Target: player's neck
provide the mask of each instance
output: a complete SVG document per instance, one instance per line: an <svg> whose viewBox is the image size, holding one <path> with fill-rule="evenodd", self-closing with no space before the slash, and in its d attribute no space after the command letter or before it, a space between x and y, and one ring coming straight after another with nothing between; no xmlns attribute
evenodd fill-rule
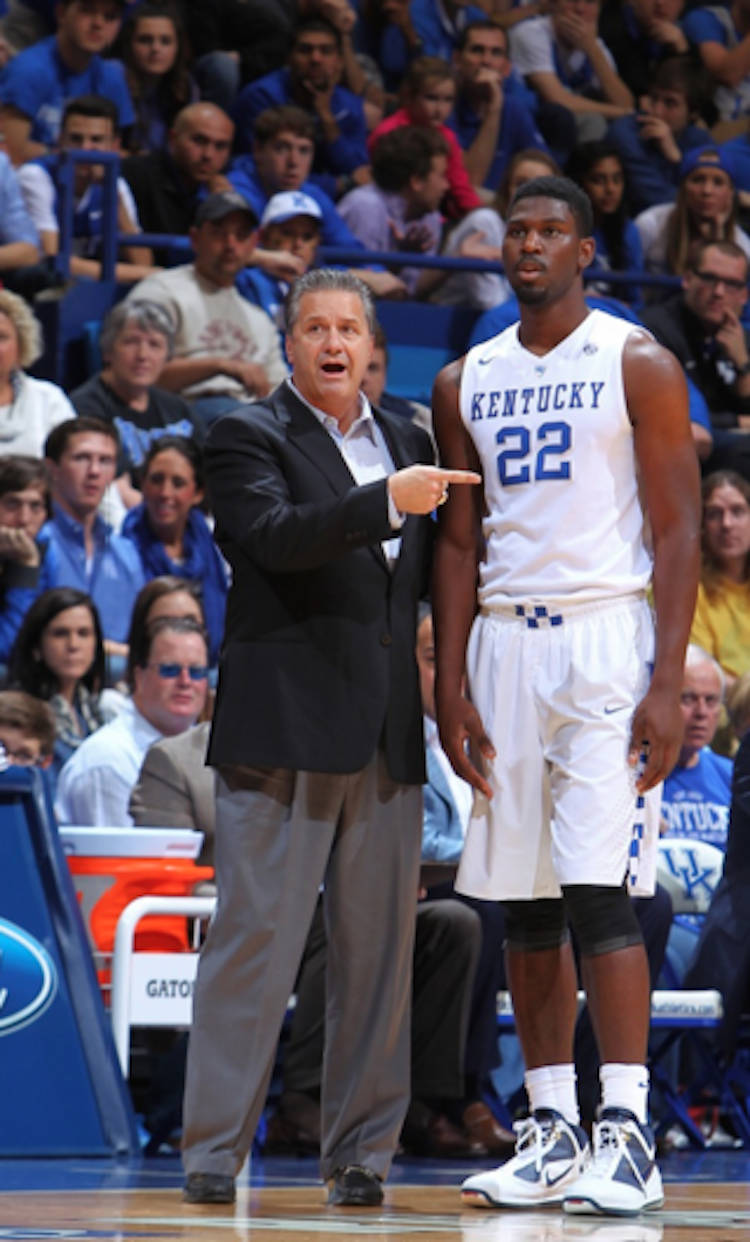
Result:
<svg viewBox="0 0 750 1242"><path fill-rule="evenodd" d="M530 352L541 356L551 351L576 330L589 314L589 310L582 297L579 302L572 306L567 303L558 303L541 306L521 305L519 340L523 347Z"/></svg>

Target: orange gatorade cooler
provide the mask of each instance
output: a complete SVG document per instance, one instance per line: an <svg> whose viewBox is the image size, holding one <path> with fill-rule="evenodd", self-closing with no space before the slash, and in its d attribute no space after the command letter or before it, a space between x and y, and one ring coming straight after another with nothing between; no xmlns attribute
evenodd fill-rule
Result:
<svg viewBox="0 0 750 1242"><path fill-rule="evenodd" d="M136 898L147 895L174 896L192 895L197 885L214 880L213 868L195 865L203 840L203 833L190 830L163 828L116 828L60 827L59 833L72 875L102 989L108 989L117 922L125 907ZM187 920L182 917L155 915L143 919L135 936L136 951L169 953L188 951L191 947Z"/></svg>

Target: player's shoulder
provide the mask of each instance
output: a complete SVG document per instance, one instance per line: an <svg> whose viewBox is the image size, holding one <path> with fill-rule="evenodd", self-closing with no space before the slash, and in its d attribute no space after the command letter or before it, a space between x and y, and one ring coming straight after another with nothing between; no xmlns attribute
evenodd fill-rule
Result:
<svg viewBox="0 0 750 1242"><path fill-rule="evenodd" d="M482 370L498 359L506 355L508 350L516 346L518 341L518 323L514 322L494 336L470 348L465 356L464 362L466 368Z"/></svg>

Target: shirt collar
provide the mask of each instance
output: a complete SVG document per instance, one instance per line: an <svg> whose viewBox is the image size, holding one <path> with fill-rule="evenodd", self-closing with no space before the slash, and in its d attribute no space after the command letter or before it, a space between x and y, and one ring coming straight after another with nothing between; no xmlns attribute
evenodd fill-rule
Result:
<svg viewBox="0 0 750 1242"><path fill-rule="evenodd" d="M369 401L364 393L360 391L359 398L359 413L345 434L340 431L339 424L335 418L311 404L300 392L295 385L292 378L288 378L287 382L295 395L310 411L328 432L339 439L354 438L359 435L367 435L373 442L377 444L375 419Z"/></svg>
<svg viewBox="0 0 750 1242"><path fill-rule="evenodd" d="M83 524L76 520L53 501L53 517L65 533L75 535L82 533L84 529ZM101 516L97 513L94 520L93 531L95 539L100 540L109 532L110 528Z"/></svg>

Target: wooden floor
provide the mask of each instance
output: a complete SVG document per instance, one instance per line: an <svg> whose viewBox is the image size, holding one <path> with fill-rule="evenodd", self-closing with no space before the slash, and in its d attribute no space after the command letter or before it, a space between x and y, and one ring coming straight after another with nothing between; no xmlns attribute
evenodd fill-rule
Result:
<svg viewBox="0 0 750 1242"><path fill-rule="evenodd" d="M423 1165L396 1166L383 1209L362 1211L326 1208L323 1187L316 1183L313 1161L260 1164L241 1180L235 1208L190 1206L181 1202L179 1161L146 1162L134 1168L93 1161L0 1162L0 1242L73 1242L78 1239L94 1242L129 1242L139 1239L167 1242L254 1242L274 1234L273 1242L305 1242L327 1234L346 1239L412 1239L416 1242L568 1242L578 1239L594 1242L732 1242L750 1238L750 1190L747 1155L709 1153L700 1157L687 1155L682 1164L683 1182L679 1158L666 1161L665 1209L634 1220L566 1216L556 1209L527 1214L463 1209L456 1188L471 1169L465 1166Z"/></svg>

